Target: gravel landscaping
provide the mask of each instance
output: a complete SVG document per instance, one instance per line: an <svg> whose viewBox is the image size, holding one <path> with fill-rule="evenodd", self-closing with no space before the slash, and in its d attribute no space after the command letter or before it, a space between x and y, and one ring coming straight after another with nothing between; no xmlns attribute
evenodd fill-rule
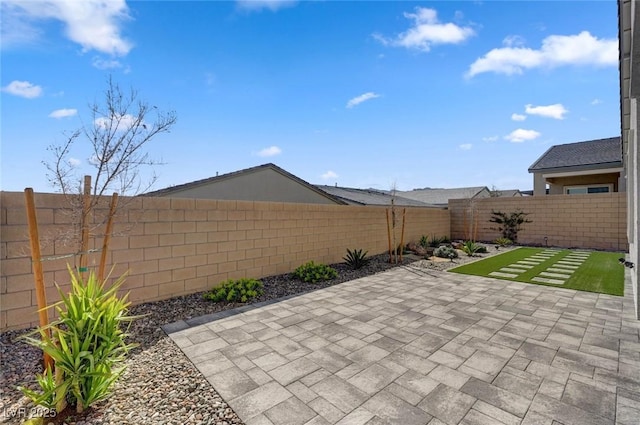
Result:
<svg viewBox="0 0 640 425"><path fill-rule="evenodd" d="M59 419L52 423L83 424L213 424L220 425L243 424L240 420L191 363L159 327L164 324L237 307L241 304L215 303L203 299L203 292L167 300L133 306L129 312L133 315L146 315L134 322L130 330L131 340L141 345L130 353L127 363L127 370L115 386L112 396L107 400L93 407L80 416L69 415L64 422ZM16 388L19 384L36 389L35 374L41 370L41 351L15 339L27 331L7 331L0 335L0 366L2 385L0 389L0 423L21 423L25 418L24 414L18 414L22 409L28 416L35 408ZM368 266L354 271L344 264L331 265L338 271L338 277L330 281L313 284L304 283L287 274L263 278L264 293L257 301L266 301L325 287L381 272L397 266L388 262L388 255L373 256ZM440 271L484 257L496 254L495 248L489 246L489 253L474 257L468 257L460 251L460 258L453 260L421 260L418 256L406 255L403 267L410 267L418 272Z"/></svg>

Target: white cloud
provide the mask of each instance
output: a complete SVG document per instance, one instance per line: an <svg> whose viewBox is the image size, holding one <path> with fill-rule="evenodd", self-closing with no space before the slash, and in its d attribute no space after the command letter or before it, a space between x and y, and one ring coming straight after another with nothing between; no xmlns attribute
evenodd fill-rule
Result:
<svg viewBox="0 0 640 425"><path fill-rule="evenodd" d="M413 21L413 26L406 31L394 37L389 38L379 34L374 34L373 37L384 45L416 49L427 53L433 45L444 44L458 44L475 35L475 31L469 27L464 27L451 23L440 23L437 17L437 12L435 9L416 7L414 13L404 13L404 17Z"/></svg>
<svg viewBox="0 0 640 425"><path fill-rule="evenodd" d="M58 119L67 117L71 117L77 115L77 109L71 109L64 108L62 109L55 110L49 114L49 117Z"/></svg>
<svg viewBox="0 0 640 425"><path fill-rule="evenodd" d="M482 141L487 142L494 142L498 140L500 138L497 136L490 136L488 137L484 137L483 136Z"/></svg>
<svg viewBox="0 0 640 425"><path fill-rule="evenodd" d="M19 7L7 1L0 2L0 43L3 49L18 46L31 44L41 38L41 31L30 24Z"/></svg>
<svg viewBox="0 0 640 425"><path fill-rule="evenodd" d="M282 149L276 146L271 146L266 148L265 148L255 153L257 156L264 157L270 157L278 155L282 153Z"/></svg>
<svg viewBox="0 0 640 425"><path fill-rule="evenodd" d="M319 176L322 178L320 179L326 180L335 179L339 177L336 173L330 170Z"/></svg>
<svg viewBox="0 0 640 425"><path fill-rule="evenodd" d="M592 105L597 105L602 103L602 101L600 99L596 98L597 99L593 99L590 103Z"/></svg>
<svg viewBox="0 0 640 425"><path fill-rule="evenodd" d="M270 10L274 12L280 9L293 6L297 3L297 0L237 0L236 3L239 8L244 10L251 11L260 11L266 9Z"/></svg>
<svg viewBox="0 0 640 425"><path fill-rule="evenodd" d="M92 66L98 69L102 70L117 69L125 67L119 60L111 58L107 59L97 56L92 59Z"/></svg>
<svg viewBox="0 0 640 425"><path fill-rule="evenodd" d="M503 45L507 46L508 47L519 47L524 45L526 40L522 37L517 35L509 35L503 39Z"/></svg>
<svg viewBox="0 0 640 425"><path fill-rule="evenodd" d="M462 150L470 150L472 148L472 144L470 143L466 143L468 144L463 144L459 145L459 148Z"/></svg>
<svg viewBox="0 0 640 425"><path fill-rule="evenodd" d="M534 130L518 129L503 137L513 143L519 143L530 140L533 140L539 137L542 134Z"/></svg>
<svg viewBox="0 0 640 425"><path fill-rule="evenodd" d="M69 157L68 163L71 167L75 168L81 165L82 161L78 159L71 157L70 159Z"/></svg>
<svg viewBox="0 0 640 425"><path fill-rule="evenodd" d="M564 115L569 112L562 104L555 104L544 106L532 106L530 103L525 106L525 112L530 115L536 115L561 120L565 118Z"/></svg>
<svg viewBox="0 0 640 425"><path fill-rule="evenodd" d="M348 101L346 107L348 108L352 108L366 101L376 98L380 97L380 95L373 92L368 92L353 98Z"/></svg>
<svg viewBox="0 0 640 425"><path fill-rule="evenodd" d="M44 0L40 1L4 0L2 7L2 23L9 22L13 23L9 29L3 28L3 36L20 41L19 36L11 32L25 29L30 35L28 40L23 37L22 41L35 41L40 37L39 31L36 26L37 21L48 20L56 20L62 22L65 28L65 35L72 41L81 45L84 52L93 50L112 55L119 56L125 55L132 49L132 44L121 36L121 24L130 18L125 0Z"/></svg>
<svg viewBox="0 0 640 425"><path fill-rule="evenodd" d="M127 114L120 116L114 116L110 119L106 117L102 117L95 119L94 123L98 128L106 129L110 126L116 128L112 128L112 130L117 131L125 131L136 125L136 117L129 114ZM143 127L145 123L141 123Z"/></svg>
<svg viewBox="0 0 640 425"><path fill-rule="evenodd" d="M513 113L511 117L512 120L515 121L522 121L526 120L526 116L521 114Z"/></svg>
<svg viewBox="0 0 640 425"><path fill-rule="evenodd" d="M36 98L42 95L43 91L41 86L35 85L27 81L21 81L15 80L3 87L2 86L2 91L13 95L25 98L30 99Z"/></svg>
<svg viewBox="0 0 640 425"><path fill-rule="evenodd" d="M509 45L510 41L506 41L506 47L493 49L470 65L466 77L472 77L483 72L494 72L509 75L522 74L524 70L542 67L550 68L567 65L618 66L618 39L600 39L591 35L587 30L575 35L552 35L545 38L542 42L541 48L537 50L517 45Z"/></svg>

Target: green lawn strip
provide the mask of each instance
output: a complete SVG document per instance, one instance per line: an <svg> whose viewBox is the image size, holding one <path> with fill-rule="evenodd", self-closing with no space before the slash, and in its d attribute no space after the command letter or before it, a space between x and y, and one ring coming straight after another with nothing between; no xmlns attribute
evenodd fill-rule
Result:
<svg viewBox="0 0 640 425"><path fill-rule="evenodd" d="M563 286L567 288L600 293L622 296L624 295L624 268L617 260L625 254L606 252L593 251L588 258Z"/></svg>
<svg viewBox="0 0 640 425"><path fill-rule="evenodd" d="M513 278L490 276L490 273L545 251L543 248L517 248L517 249L448 270L451 272L488 277L499 279L586 291L616 295L623 295L624 285L624 271L617 260L622 254L606 252L592 252L588 258L571 276L564 284L558 285L532 281L531 279L537 276L570 254L572 250L561 250L555 255Z"/></svg>
<svg viewBox="0 0 640 425"><path fill-rule="evenodd" d="M494 278L494 276L489 276L489 273L500 270L501 268L510 266L518 261L523 260L533 255L540 253L544 249L536 248L519 248L478 261L466 264L449 270L451 272L481 276L490 277ZM526 273L522 273L516 278L495 277L495 278L507 280L516 280L528 283L530 278L522 280L521 277ZM547 268L545 260L541 265L535 266L528 271L538 269L543 270ZM531 277L535 276L540 272L536 272ZM526 272L527 276L530 273ZM554 258L557 257L558 253Z"/></svg>

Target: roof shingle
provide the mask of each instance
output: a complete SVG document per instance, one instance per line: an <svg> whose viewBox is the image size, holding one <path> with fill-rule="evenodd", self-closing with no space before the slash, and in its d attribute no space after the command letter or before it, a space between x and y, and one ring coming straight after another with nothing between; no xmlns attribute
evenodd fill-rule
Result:
<svg viewBox="0 0 640 425"><path fill-rule="evenodd" d="M535 162L528 169L529 173L545 170L563 169L569 167L579 169L592 169L614 167L618 167L622 166L622 158L621 141L620 137L613 137L611 138L557 145L551 147Z"/></svg>
<svg viewBox="0 0 640 425"><path fill-rule="evenodd" d="M393 196L390 192L371 189L367 189L351 188L334 186L316 185L317 188L335 197L344 201L349 204L362 205L391 205L392 198L395 206L429 206L430 204L417 200L407 198L402 196L397 196L402 192L398 192Z"/></svg>

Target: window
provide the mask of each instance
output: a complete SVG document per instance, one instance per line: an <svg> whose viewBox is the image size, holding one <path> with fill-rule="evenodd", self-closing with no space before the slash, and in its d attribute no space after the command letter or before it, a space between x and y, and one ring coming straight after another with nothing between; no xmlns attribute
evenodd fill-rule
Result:
<svg viewBox="0 0 640 425"><path fill-rule="evenodd" d="M596 185L574 186L564 186L564 194L585 194L602 193L606 193L613 192L613 184L603 184L601 185Z"/></svg>

